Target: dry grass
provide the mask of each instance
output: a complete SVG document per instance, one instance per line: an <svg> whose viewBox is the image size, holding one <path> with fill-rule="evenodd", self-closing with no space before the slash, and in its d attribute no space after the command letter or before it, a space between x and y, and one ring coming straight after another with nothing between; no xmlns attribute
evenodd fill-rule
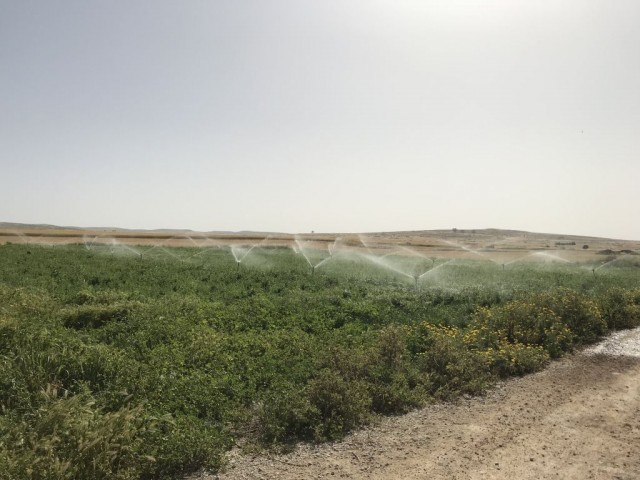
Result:
<svg viewBox="0 0 640 480"><path fill-rule="evenodd" d="M484 259L502 263L506 263L526 257L524 261L554 261L550 256L530 254L536 252L550 254L572 262L594 260L605 256L600 252L608 250L615 252L640 250L640 241L619 240L602 238L491 229L483 230L442 230L403 232L385 232L362 234L303 234L295 236L290 234L238 233L211 233L175 231L164 230L159 232L110 229L69 229L54 227L0 228L0 243L30 243L56 245L80 243L88 241L100 244L108 244L114 241L130 245L147 246L160 245L167 247L184 247L264 243L269 246L294 246L296 237L308 248L327 249L337 242L341 248L367 250L377 254L383 254L413 250L416 254L447 259L455 258Z"/></svg>

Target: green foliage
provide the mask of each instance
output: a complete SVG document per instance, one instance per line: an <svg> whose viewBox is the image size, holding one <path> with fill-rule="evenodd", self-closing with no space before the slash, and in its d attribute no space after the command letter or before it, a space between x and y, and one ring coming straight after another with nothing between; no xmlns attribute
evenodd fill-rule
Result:
<svg viewBox="0 0 640 480"><path fill-rule="evenodd" d="M387 327L379 332L375 344L369 357L371 362L368 371L368 375L371 385L371 407L374 412L386 414L404 412L419 405L424 401L426 393L420 383L420 373L408 347L408 336L409 328L394 325Z"/></svg>
<svg viewBox="0 0 640 480"><path fill-rule="evenodd" d="M90 328L97 328L105 326L107 323L117 321L125 321L131 313L132 308L130 305L117 303L110 305L83 305L63 311L61 315L64 326L77 329Z"/></svg>
<svg viewBox="0 0 640 480"><path fill-rule="evenodd" d="M246 445L277 447L299 440L320 441L336 439L380 414L403 413L432 399L481 393L495 378L532 372L581 343L592 342L609 329L640 325L640 290L627 288L637 284L637 267L618 261L595 275L574 266L520 266L507 270L482 262L456 262L425 278L417 292L413 280L354 257L336 258L311 275L303 259L282 248L256 249L239 268L225 250L172 249L170 256L151 249L139 256L105 247L89 250L76 246L50 248L7 244L0 248L0 441L0 479L163 479L205 467L215 470L221 465L224 453L241 437Z"/></svg>
<svg viewBox="0 0 640 480"><path fill-rule="evenodd" d="M139 478L143 471L156 461L153 457L141 453L143 439L146 432L155 428L154 422L144 418L141 407L132 408L126 407L114 412L105 412L96 407L95 400L87 393L60 397L57 387L49 385L41 393L43 400L38 408L6 426L0 439L0 464L3 468L0 478L15 479L53 480L82 478L123 480Z"/></svg>
<svg viewBox="0 0 640 480"><path fill-rule="evenodd" d="M344 434L355 427L364 423L369 415L371 401L366 382L358 379L347 380L339 372L326 368L318 372L308 385L308 396L310 404L317 412L318 420L314 427L314 437L319 440L340 438Z"/></svg>
<svg viewBox="0 0 640 480"><path fill-rule="evenodd" d="M619 287L615 287L606 291L600 298L600 307L603 313L603 316L609 328L614 329L634 328L640 326L640 287L633 290L626 290Z"/></svg>
<svg viewBox="0 0 640 480"><path fill-rule="evenodd" d="M538 302L546 306L557 315L565 321L568 328L572 331L575 336L577 343L590 343L596 340L607 331L607 325L596 301L581 293L565 288L560 288L552 292L542 295Z"/></svg>
<svg viewBox="0 0 640 480"><path fill-rule="evenodd" d="M543 346L517 343L510 343L503 340L497 348L489 348L485 351L481 352L489 363L491 371L500 377L504 377L516 375L522 375L540 370L548 363L550 356Z"/></svg>
<svg viewBox="0 0 640 480"><path fill-rule="evenodd" d="M469 347L464 340L464 330L455 327L439 326L426 321L421 323L414 329L412 342L418 367L423 374L423 381L428 392L437 398L451 398L464 393L471 394L477 394L483 391L490 382L491 376L488 361L474 349Z"/></svg>

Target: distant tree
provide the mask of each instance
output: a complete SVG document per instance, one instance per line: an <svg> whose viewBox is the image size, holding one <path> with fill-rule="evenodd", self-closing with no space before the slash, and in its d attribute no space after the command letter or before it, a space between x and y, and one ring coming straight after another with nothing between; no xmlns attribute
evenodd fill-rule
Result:
<svg viewBox="0 0 640 480"><path fill-rule="evenodd" d="M453 233L457 233L458 229L454 227L455 228L452 228Z"/></svg>
<svg viewBox="0 0 640 480"><path fill-rule="evenodd" d="M581 247L586 250L587 249L590 247L586 244L585 244Z"/></svg>

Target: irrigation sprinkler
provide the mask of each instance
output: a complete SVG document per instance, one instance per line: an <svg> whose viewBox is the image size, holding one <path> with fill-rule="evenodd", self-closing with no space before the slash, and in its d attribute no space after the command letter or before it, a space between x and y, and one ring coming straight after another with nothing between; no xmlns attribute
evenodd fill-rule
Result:
<svg viewBox="0 0 640 480"><path fill-rule="evenodd" d="M335 246L335 241L333 247L329 246L327 247L328 251L328 256L325 257L316 262L315 258L308 251L310 248L305 247L304 243L298 238L294 236L294 241L293 250L296 254L300 254L306 261L310 268L311 275L314 275L316 269L319 268L331 259L334 258Z"/></svg>
<svg viewBox="0 0 640 480"><path fill-rule="evenodd" d="M257 248L259 249L271 236L269 235L261 240L261 241L254 244L243 253L243 248L247 248L242 246L239 247L233 244L229 248L230 251L237 263L239 264L244 261L244 260L253 250Z"/></svg>

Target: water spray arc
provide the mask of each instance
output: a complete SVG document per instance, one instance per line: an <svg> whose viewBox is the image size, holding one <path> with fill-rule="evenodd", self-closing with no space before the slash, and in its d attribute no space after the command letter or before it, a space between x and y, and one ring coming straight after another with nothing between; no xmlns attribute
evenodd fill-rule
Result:
<svg viewBox="0 0 640 480"><path fill-rule="evenodd" d="M484 259L492 262L498 265L503 265L503 262L496 260L480 251L472 249L472 248L450 241L446 239L442 239L442 241L450 245L468 252L478 256Z"/></svg>
<svg viewBox="0 0 640 480"><path fill-rule="evenodd" d="M86 250L90 251L92 250L94 245L98 238L98 236L95 236L89 241L86 236L83 236L83 240L84 246Z"/></svg>
<svg viewBox="0 0 640 480"><path fill-rule="evenodd" d="M554 255L547 252L535 252L531 255L533 255L546 258L545 259L545 260L552 261L556 261L564 263L572 263L572 262L568 260L557 255Z"/></svg>
<svg viewBox="0 0 640 480"><path fill-rule="evenodd" d="M29 244L34 243L32 238L16 231L12 231L9 233L19 238L22 242L23 243Z"/></svg>
<svg viewBox="0 0 640 480"><path fill-rule="evenodd" d="M110 245L110 252L112 255L118 253L131 253L141 257L141 252L129 245L119 242L113 237L109 243Z"/></svg>
<svg viewBox="0 0 640 480"><path fill-rule="evenodd" d="M171 241L175 239L175 237L171 237L161 242L155 244L145 250L141 251L141 255L147 255L154 250L160 251L178 260L182 261L182 258L177 255L166 248L165 245Z"/></svg>
<svg viewBox="0 0 640 480"><path fill-rule="evenodd" d="M391 272L397 273L406 278L413 279L415 289L418 290L419 286L421 280L439 269L453 262L453 259L444 262L436 266L437 257L429 257L417 251L404 246L397 246L399 249L409 253L409 256L398 255L396 250L381 256L370 253L361 253L360 255L371 262ZM402 256L404 263L411 257L417 257L432 262L429 268L420 267L418 263L413 264L412 272L392 262L392 258ZM367 245L362 239L363 245ZM372 251L367 247L368 251Z"/></svg>
<svg viewBox="0 0 640 480"><path fill-rule="evenodd" d="M594 274L595 275L597 271L608 266L625 259L631 255L625 254L620 256L606 262L592 269L592 270Z"/></svg>
<svg viewBox="0 0 640 480"><path fill-rule="evenodd" d="M322 266L327 262L334 257L340 236L336 238L333 243L327 245L328 256L323 257L318 261L313 261L312 258L311 251L319 251L319 250L306 247L303 240L300 239L298 235L294 235L294 240L293 251L297 254L301 254L309 266L311 275L314 275L316 270Z"/></svg>
<svg viewBox="0 0 640 480"><path fill-rule="evenodd" d="M239 270L241 264L254 249L259 248L271 238L271 236L267 236L260 241L250 246L246 251L244 250L246 247L233 244L229 247L231 253L235 261Z"/></svg>

